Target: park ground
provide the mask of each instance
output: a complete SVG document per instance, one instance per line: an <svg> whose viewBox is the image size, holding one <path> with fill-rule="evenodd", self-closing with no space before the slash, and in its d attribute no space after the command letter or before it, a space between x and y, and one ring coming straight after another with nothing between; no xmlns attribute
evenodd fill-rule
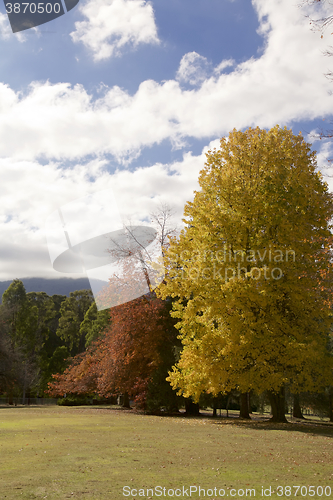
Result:
<svg viewBox="0 0 333 500"><path fill-rule="evenodd" d="M223 498L207 490L225 489L225 498L250 498L245 493L246 489L256 489L256 498L266 498L262 494L262 486L270 499L333 498L333 425L319 420L295 421L288 424L273 424L256 414L251 422L234 418L211 418L207 413L200 417L187 417L150 416L108 407L53 407L8 407L0 409L0 500L41 499L56 500L75 499L96 500L194 498ZM166 495L141 496L156 485L165 488ZM166 491L184 488L188 495L168 496ZM194 492L189 496L189 486L202 488L201 496ZM278 486L294 488L280 490ZM304 487L296 492L296 486ZM122 493L131 491L127 497Z"/></svg>

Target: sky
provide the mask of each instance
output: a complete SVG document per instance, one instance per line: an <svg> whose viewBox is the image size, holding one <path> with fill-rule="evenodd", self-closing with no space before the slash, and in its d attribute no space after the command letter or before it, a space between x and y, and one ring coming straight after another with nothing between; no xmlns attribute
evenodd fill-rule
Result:
<svg viewBox="0 0 333 500"><path fill-rule="evenodd" d="M318 164L332 188L328 160L333 154L333 141L317 139L318 131L327 129L333 117L333 84L325 75L333 66L333 60L323 54L332 42L330 29L323 34L312 30L308 16L321 17L330 6L299 7L299 0L81 0L79 4L65 15L39 27L12 34L4 3L0 7L0 281L28 277L83 277L82 273L61 273L52 268L47 233L64 234L57 221L53 228L54 214L71 213L71 220L62 221L80 232L78 241L83 241L116 228L120 220L107 215L114 211L115 199L120 217L142 222L164 202L175 212L174 224L181 224L185 202L191 200L208 150L219 145L219 139L235 128L286 126L296 134L300 132L318 154ZM99 210L104 207L104 214L92 219L91 200L99 200Z"/></svg>

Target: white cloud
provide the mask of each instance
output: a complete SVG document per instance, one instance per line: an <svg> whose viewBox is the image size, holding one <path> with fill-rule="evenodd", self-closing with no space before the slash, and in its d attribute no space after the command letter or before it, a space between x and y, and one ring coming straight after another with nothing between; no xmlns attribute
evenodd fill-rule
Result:
<svg viewBox="0 0 333 500"><path fill-rule="evenodd" d="M227 59L229 60L224 60L214 68L214 73L216 74L220 74L225 68L233 66L235 63L236 62L232 59ZM231 0L233 1L235 0Z"/></svg>
<svg viewBox="0 0 333 500"><path fill-rule="evenodd" d="M11 28L10 27L8 18L6 14L4 14L0 13L0 35L1 39L5 39L3 40L9 39L12 34Z"/></svg>
<svg viewBox="0 0 333 500"><path fill-rule="evenodd" d="M159 43L152 5L144 0L88 0L80 9L81 12L88 20L74 23L76 30L70 34L74 42L82 42L93 54L94 59L97 61L119 55L125 46L130 46L135 47L140 44L145 43Z"/></svg>
<svg viewBox="0 0 333 500"><path fill-rule="evenodd" d="M71 86L67 83L34 82L25 91L16 92L7 85L0 84L0 169L1 173L0 194L0 280L29 276L61 276L51 269L44 232L44 224L48 215L64 204L93 192L109 188L116 192L122 210L129 206L139 214L149 213L159 201L165 201L175 208L179 221L182 217L184 202L193 198L193 190L198 188L198 175L205 162L205 149L201 155L185 154L183 160L169 165L159 163L133 172L120 170L112 176L106 169L105 154L110 153L123 163L137 157L142 149L167 139L178 145L188 137L212 139L226 134L233 128L244 128L251 125L265 127L288 124L292 121L332 115L333 99L329 94L331 83L324 77L329 61L321 54L327 44L317 33L313 33L302 13L290 0L254 0L265 42L264 53L236 66L230 59L213 68L206 58L195 52L183 55L176 77L197 86L191 90L183 89L176 79L160 83L150 80L144 81L133 95L116 86L102 89L99 98L93 98L82 85ZM76 26L75 36L92 50L96 59L116 55L124 46L157 41L156 29L150 4L138 0L128 1L122 0L104 5L99 1L86 4L87 21ZM328 157L333 155L330 141L319 141L318 165L324 169ZM127 5L115 24L109 9L117 5ZM0 35L4 37L4 27L8 27L7 17L0 13ZM64 169L69 159L77 163L71 168ZM227 75L222 73L227 66L235 66ZM133 5L133 17L129 16L128 3ZM88 162L82 161L88 154L95 158ZM216 139L210 145L218 147L220 143Z"/></svg>
<svg viewBox="0 0 333 500"><path fill-rule="evenodd" d="M2 138L0 145L0 155L26 159L32 159L38 156L45 156L58 159L67 158L71 159L93 154L112 153L118 158L126 158L134 155L141 147L157 143L166 138L176 139L179 134L174 120L178 120L177 104L176 100L182 97L178 83L170 81L161 86L153 81L144 81L133 97L117 86L107 90L104 96L93 101L82 85L71 86L64 83L52 85L48 83L32 83L26 96L14 92L7 86L0 84L0 131Z"/></svg>
<svg viewBox="0 0 333 500"><path fill-rule="evenodd" d="M189 52L182 57L177 74L177 80L188 82L192 85L200 84L207 78L209 71L209 64L208 59L204 57L195 52Z"/></svg>
<svg viewBox="0 0 333 500"><path fill-rule="evenodd" d="M45 165L36 162L18 161L11 159L1 160L0 165L2 176L0 187L0 197L2 201L0 205L0 280L4 280L31 276L50 277L63 277L64 275L53 270L49 256L45 233L45 222L48 216L60 207L79 198L111 188L116 198L119 211L122 215L133 214L140 220L156 209L161 202L167 203L175 212L175 221L180 227L185 202L193 200L194 190L199 190L198 179L199 173L204 167L206 159L205 153L210 149L219 149L220 143L218 139L209 143L197 157L190 153L183 154L183 160L168 164L157 163L152 166L139 168L133 172L120 170L113 174L108 173L106 160L95 160L85 164L78 163L70 169L66 169L59 163L49 163ZM332 143L328 141L318 141L318 164L323 170L327 165L327 156L333 155ZM78 222L82 221L82 213L78 213ZM330 187L332 179L328 178Z"/></svg>
<svg viewBox="0 0 333 500"><path fill-rule="evenodd" d="M2 181L0 185L0 235L0 280L32 276L49 277L63 277L63 274L54 271L50 262L44 228L47 217L60 207L79 198L110 188L115 195L120 213L125 216L129 214L142 218L156 209L160 202L166 202L176 211L176 222L181 224L184 204L188 200L193 199L193 191L198 188L198 173L204 167L205 157L204 153L209 148L205 148L201 155L194 157L191 153L185 154L183 160L169 165L159 163L149 167L139 169L133 172L121 171L111 174L106 169L107 163L103 160L95 160L85 164L76 164L70 169L66 169L59 163L49 163L45 165L36 162L16 161L7 158L0 161ZM82 220L82 213L78 213L78 225Z"/></svg>
<svg viewBox="0 0 333 500"><path fill-rule="evenodd" d="M323 76L327 71L327 59L322 54L325 44L318 34L311 32L307 20L299 9L288 0L254 0L261 23L268 22L270 27L266 35L267 42L264 53L256 59L252 58L235 66L231 72L219 74L222 68L233 61L224 61L193 90L183 89L178 81L170 80L160 83L150 80L143 81L133 96L120 87L105 88L97 99L93 98L82 85L71 86L66 83L35 82L23 93L16 92L0 83L0 156L31 160L41 157L49 159L78 159L90 155L112 154L120 161L128 162L139 154L141 149L168 139L177 146L183 144L187 137L211 139L225 134L234 127L243 128L253 125L268 127L331 115L333 111L333 98L328 94L332 84ZM183 71L184 61L205 62L205 58L195 53L182 59L179 75Z"/></svg>
<svg viewBox="0 0 333 500"><path fill-rule="evenodd" d="M23 33L17 33L13 34L10 25L9 20L7 15L0 12L0 39L8 41L12 40L14 38L18 40L19 42L23 42L27 40Z"/></svg>
<svg viewBox="0 0 333 500"><path fill-rule="evenodd" d="M76 166L71 169L62 170L60 164L52 163L42 165L36 162L18 161L7 158L0 160L2 181L0 185L0 232L1 236L0 249L0 280L12 279L13 277L40 276L46 276L61 277L52 270L47 250L44 229L45 220L49 214L63 204L76 197L82 196L82 191L89 192L93 185L89 186L88 179L98 176L104 164L96 160L89 164Z"/></svg>
<svg viewBox="0 0 333 500"><path fill-rule="evenodd" d="M224 60L214 68L211 62L206 58L195 52L189 52L182 57L176 76L177 81L188 83L193 86L202 84L206 80L214 75L217 76L221 74L225 68L235 65L233 59Z"/></svg>
<svg viewBox="0 0 333 500"><path fill-rule="evenodd" d="M321 132L317 130L312 130L305 138L306 141L312 144L314 150L318 152L316 155L318 168L321 172L323 174L323 178L327 183L329 187L330 191L333 191L333 166L332 162L333 158L333 140L329 138L324 138L320 139L318 132Z"/></svg>

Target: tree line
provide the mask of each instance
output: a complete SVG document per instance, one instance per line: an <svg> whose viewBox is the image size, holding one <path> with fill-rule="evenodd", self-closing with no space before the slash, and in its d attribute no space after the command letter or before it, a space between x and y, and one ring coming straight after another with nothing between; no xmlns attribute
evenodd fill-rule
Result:
<svg viewBox="0 0 333 500"><path fill-rule="evenodd" d="M270 404L273 420L285 422L286 392L293 395L295 416L301 416L300 405L324 406L333 422L332 289L332 228L333 198L317 167L315 154L301 136L276 126L270 130L250 129L243 132L234 130L220 142L220 149L208 151L206 164L199 176L199 189L184 207L184 229L177 235L170 234L163 251L164 281L150 293L107 310L97 312L91 298L78 300L73 296L61 302L56 335L63 343L56 348L67 349L71 356L64 371L60 370L48 385L50 394L61 396L65 394L109 396L122 393L127 402L131 398L138 407L152 411L163 407L172 411L185 401L190 412L200 403L220 407L231 394L239 394L240 416L250 418L251 402L264 394ZM31 363L44 348L36 340L34 350L28 338L43 339L43 322L38 323L37 302L28 320L11 310L4 293L3 305L11 319L10 339L17 347L17 356L30 352ZM110 286L109 293L125 293L129 282L148 277L139 249L139 266L123 264L123 273ZM25 343L18 342L25 327Z"/></svg>
<svg viewBox="0 0 333 500"><path fill-rule="evenodd" d="M199 402L204 394L214 397L236 391L240 394L241 417L249 418L249 394L267 394L275 421L285 421L285 401L286 389L294 395L294 407L299 409L300 397L327 399L332 421L332 217L333 209L332 196L317 167L315 154L300 135L296 136L289 130L277 126L268 131L250 128L244 132L234 130L220 142L220 150L208 151L206 164L199 177L200 190L195 192L194 201L184 205L185 227L179 235L169 238L169 245L164 252L165 279L150 302L157 305L159 300L169 301L181 345L174 348L176 361L168 372L167 380L178 394ZM121 307L127 320L122 327L118 317L119 308L113 312L114 330L123 328L116 350L104 340L83 357L60 378L52 388L66 387L73 392L89 372L90 387L101 391L109 384L109 391L115 390L117 352L122 352L123 365L134 359L132 349L148 334L149 325L132 319L134 309L131 303ZM157 363L151 355L145 361L146 368ZM131 381L133 395L140 382ZM133 364L134 377L141 373ZM128 343L121 344L129 332Z"/></svg>
<svg viewBox="0 0 333 500"><path fill-rule="evenodd" d="M68 358L82 352L89 343L94 338L103 318L103 314L98 313L90 290L71 292L69 297L57 294L50 296L43 292L31 292L27 293L21 280L15 279L3 294L0 309L0 389L8 398L11 403L20 396L24 402L26 398L43 396L54 373L62 372L68 365Z"/></svg>

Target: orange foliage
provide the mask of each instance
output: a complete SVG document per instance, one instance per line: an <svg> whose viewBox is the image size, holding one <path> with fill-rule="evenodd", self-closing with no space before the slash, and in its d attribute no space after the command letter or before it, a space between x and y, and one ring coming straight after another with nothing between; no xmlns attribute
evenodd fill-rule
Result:
<svg viewBox="0 0 333 500"><path fill-rule="evenodd" d="M160 354L163 343L167 340L168 330L166 323L169 318L165 302L150 294L149 298L145 296L110 309L110 324L104 331L102 336L90 346L86 352L73 358L71 365L62 375L54 375L55 382L49 383L49 393L54 396L58 396L69 393L80 394L96 393L105 397L121 393L128 393L138 406L144 406L148 384L154 372L161 362Z"/></svg>

